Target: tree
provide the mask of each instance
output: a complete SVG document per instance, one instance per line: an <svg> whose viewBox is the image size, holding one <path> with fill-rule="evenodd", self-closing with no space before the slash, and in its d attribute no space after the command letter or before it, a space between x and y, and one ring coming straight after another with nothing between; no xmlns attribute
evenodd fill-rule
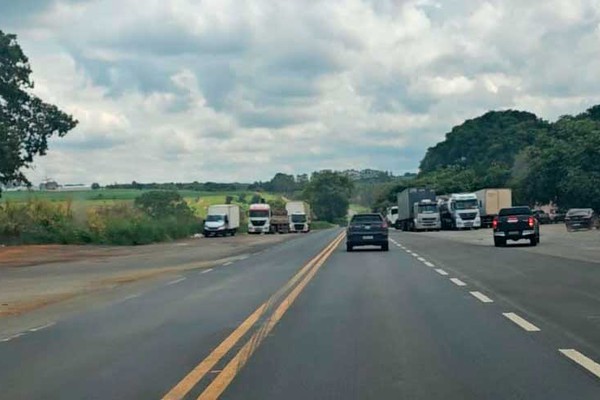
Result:
<svg viewBox="0 0 600 400"><path fill-rule="evenodd" d="M311 179L304 192L304 196L311 205L316 216L321 220L332 222L336 222L347 215L350 200L354 186L352 182L348 177L341 173L327 170L313 173Z"/></svg>
<svg viewBox="0 0 600 400"><path fill-rule="evenodd" d="M282 173L277 173L265 187L266 190L278 193L284 193L289 194L293 192L296 188L296 184L294 176Z"/></svg>
<svg viewBox="0 0 600 400"><path fill-rule="evenodd" d="M48 148L48 139L55 135L62 137L77 125L77 121L54 106L45 102L27 91L35 86L30 77L32 72L29 61L18 44L16 35L6 34L0 30L0 185L10 182L29 183L23 172L23 168L29 168L35 156L44 156Z"/></svg>
<svg viewBox="0 0 600 400"><path fill-rule="evenodd" d="M193 214L187 203L177 191L150 191L142 194L134 200L134 205L152 218L177 217L190 218Z"/></svg>
<svg viewBox="0 0 600 400"><path fill-rule="evenodd" d="M91 188L92 190L96 190L100 189L100 185L97 183L92 183Z"/></svg>

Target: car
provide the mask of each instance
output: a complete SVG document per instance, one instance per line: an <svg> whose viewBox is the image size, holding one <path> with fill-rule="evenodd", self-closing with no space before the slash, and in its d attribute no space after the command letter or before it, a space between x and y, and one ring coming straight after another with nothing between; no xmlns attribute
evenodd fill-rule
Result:
<svg viewBox="0 0 600 400"><path fill-rule="evenodd" d="M346 235L346 248L349 253L357 246L380 246L382 251L389 251L388 232L388 225L384 218L381 214L371 213L365 213L361 214L355 214L351 219L348 225Z"/></svg>
<svg viewBox="0 0 600 400"><path fill-rule="evenodd" d="M535 218L534 214L530 208L526 206L504 208L499 211L499 215L495 217L492 223L494 244L497 248L506 246L508 240L515 241L524 239L529 241L531 246L536 246L540 241L539 221Z"/></svg>
<svg viewBox="0 0 600 400"><path fill-rule="evenodd" d="M552 223L552 220L550 214L546 213L545 211L537 209L539 210L533 210L533 216L538 220L539 224L548 224Z"/></svg>
<svg viewBox="0 0 600 400"><path fill-rule="evenodd" d="M565 217L565 223L568 231L571 232L575 230L586 229L600 229L600 223L597 215L592 208L581 208L579 209L569 209Z"/></svg>

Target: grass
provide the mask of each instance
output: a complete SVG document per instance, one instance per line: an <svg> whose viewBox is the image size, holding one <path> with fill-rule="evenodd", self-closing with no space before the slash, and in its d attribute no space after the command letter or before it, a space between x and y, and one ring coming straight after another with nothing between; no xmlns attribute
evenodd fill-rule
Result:
<svg viewBox="0 0 600 400"><path fill-rule="evenodd" d="M350 204L349 208L352 213L370 213L371 211L372 210L368 207L357 204Z"/></svg>

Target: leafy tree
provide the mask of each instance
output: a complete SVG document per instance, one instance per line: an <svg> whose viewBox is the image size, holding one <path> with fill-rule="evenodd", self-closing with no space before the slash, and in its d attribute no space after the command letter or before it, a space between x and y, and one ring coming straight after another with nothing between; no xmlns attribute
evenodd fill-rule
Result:
<svg viewBox="0 0 600 400"><path fill-rule="evenodd" d="M77 121L54 106L45 102L27 91L35 86L30 77L32 72L29 61L18 44L16 35L6 34L0 30L0 183L17 182L29 183L23 172L24 168L30 167L35 155L44 156L48 148L48 139L55 135L61 137L65 135L77 125Z"/></svg>
<svg viewBox="0 0 600 400"><path fill-rule="evenodd" d="M304 192L304 196L310 203L315 214L319 219L331 222L335 222L346 216L349 208L349 201L351 197L354 185L350 179L342 173L326 170L313 173L311 179Z"/></svg>
<svg viewBox="0 0 600 400"><path fill-rule="evenodd" d="M91 188L92 190L96 190L100 189L100 185L97 183L92 183Z"/></svg>
<svg viewBox="0 0 600 400"><path fill-rule="evenodd" d="M150 191L142 194L134 200L134 205L139 209L152 218L156 218L175 217L188 218L192 217L193 213L187 203L177 191Z"/></svg>
<svg viewBox="0 0 600 400"><path fill-rule="evenodd" d="M295 190L296 186L296 182L294 176L282 173L277 173L265 187L266 190L271 191L277 193L291 193Z"/></svg>

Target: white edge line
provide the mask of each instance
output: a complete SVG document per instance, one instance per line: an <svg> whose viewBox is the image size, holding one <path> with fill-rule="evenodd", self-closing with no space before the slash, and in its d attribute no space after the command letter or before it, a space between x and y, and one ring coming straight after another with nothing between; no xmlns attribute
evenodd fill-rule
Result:
<svg viewBox="0 0 600 400"><path fill-rule="evenodd" d="M541 330L536 326L532 324L518 315L514 313L510 312L512 313L503 313L504 316L528 332L536 332Z"/></svg>
<svg viewBox="0 0 600 400"><path fill-rule="evenodd" d="M42 330L45 329L49 328L55 325L56 324L55 322L51 322L51 323L30 329L29 328L29 332L37 332Z"/></svg>
<svg viewBox="0 0 600 400"><path fill-rule="evenodd" d="M137 293L139 294L136 294L130 295L124 298L123 301L126 301L134 299L140 296L141 294Z"/></svg>
<svg viewBox="0 0 600 400"><path fill-rule="evenodd" d="M187 277L184 277L168 282L167 285L171 285L179 283L187 279L185 278Z"/></svg>
<svg viewBox="0 0 600 400"><path fill-rule="evenodd" d="M227 262L221 265L224 266L228 266L234 264L232 263L234 262L231 261Z"/></svg>
<svg viewBox="0 0 600 400"><path fill-rule="evenodd" d="M430 262L424 262L424 263L426 266L434 268L436 266Z"/></svg>
<svg viewBox="0 0 600 400"><path fill-rule="evenodd" d="M600 378L600 364L591 359L579 352L573 349L558 349L564 355L584 368L599 378Z"/></svg>
<svg viewBox="0 0 600 400"><path fill-rule="evenodd" d="M461 280L457 278L452 278L449 280L458 286L467 286L467 284Z"/></svg>
<svg viewBox="0 0 600 400"><path fill-rule="evenodd" d="M449 275L448 274L447 272L442 269L436 269L435 271L439 274L445 276Z"/></svg>
<svg viewBox="0 0 600 400"><path fill-rule="evenodd" d="M208 273L214 270L211 268L204 270L199 273L202 274Z"/></svg>
<svg viewBox="0 0 600 400"><path fill-rule="evenodd" d="M0 342L7 342L25 335L27 333L25 332L21 332L5 338L1 339L0 338Z"/></svg>
<svg viewBox="0 0 600 400"><path fill-rule="evenodd" d="M478 291L473 291L469 293L482 302L487 303L491 303L494 301L482 293Z"/></svg>

